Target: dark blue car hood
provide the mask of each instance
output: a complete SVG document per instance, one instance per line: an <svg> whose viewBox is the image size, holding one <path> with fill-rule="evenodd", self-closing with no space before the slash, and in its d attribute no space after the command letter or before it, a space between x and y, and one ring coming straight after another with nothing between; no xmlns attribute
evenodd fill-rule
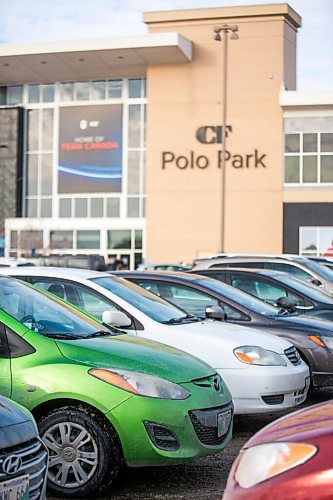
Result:
<svg viewBox="0 0 333 500"><path fill-rule="evenodd" d="M284 316L276 316L275 319L277 322L281 322L283 324L287 327L299 330L310 332L314 332L317 334L323 333L333 335L333 322L326 320L312 317L308 316Z"/></svg>

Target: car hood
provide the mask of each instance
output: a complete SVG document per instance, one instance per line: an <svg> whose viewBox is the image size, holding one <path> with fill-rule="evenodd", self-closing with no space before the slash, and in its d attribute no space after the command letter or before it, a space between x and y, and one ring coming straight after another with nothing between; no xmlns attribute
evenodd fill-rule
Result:
<svg viewBox="0 0 333 500"><path fill-rule="evenodd" d="M263 348L277 353L283 355L285 350L291 347L292 344L287 341L276 336L260 332L254 328L244 327L223 322L213 321L204 321L196 323L186 323L174 325L160 325L160 328L156 327L139 331L138 335L175 347L202 359L217 370L234 369L241 369L245 370L249 368L249 364L241 362L234 354L234 349L244 346L259 346Z"/></svg>
<svg viewBox="0 0 333 500"><path fill-rule="evenodd" d="M285 349L289 349L291 345L288 341L268 333L265 333L252 327L231 324L227 322L219 321L208 321L210 320L197 323L185 324L181 326L183 330L194 335L201 335L201 340L210 338L220 342L223 341L223 345L230 347L232 349L244 345L254 345L283 354Z"/></svg>
<svg viewBox="0 0 333 500"><path fill-rule="evenodd" d="M10 425L20 424L27 421L31 421L31 417L26 410L22 407L16 404L14 404L8 399L0 396L0 429Z"/></svg>
<svg viewBox="0 0 333 500"><path fill-rule="evenodd" d="M315 332L317 334L323 333L328 334L333 334L333 325L332 321L327 320L313 317L311 316L284 316L276 316L276 320L280 321L287 326L286 327L295 329L309 333Z"/></svg>
<svg viewBox="0 0 333 500"><path fill-rule="evenodd" d="M102 368L109 368L136 371L160 377L178 383L185 382L214 375L215 371L207 364L191 355L174 348L146 339L139 338L133 335L123 335L119 336L77 340L73 341L56 341L63 356L74 361L91 366Z"/></svg>
<svg viewBox="0 0 333 500"><path fill-rule="evenodd" d="M333 419L333 399L328 402L317 404L301 410L297 411L278 419L261 430L245 444L244 448L268 442L285 441L306 441L311 439L315 433L316 436L328 432L332 433Z"/></svg>

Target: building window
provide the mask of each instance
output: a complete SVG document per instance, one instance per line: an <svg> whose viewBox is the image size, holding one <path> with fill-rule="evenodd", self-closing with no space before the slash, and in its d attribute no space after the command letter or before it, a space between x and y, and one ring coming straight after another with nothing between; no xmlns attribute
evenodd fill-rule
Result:
<svg viewBox="0 0 333 500"><path fill-rule="evenodd" d="M59 199L59 217L64 218L70 218L72 215L72 200L69 198Z"/></svg>
<svg viewBox="0 0 333 500"><path fill-rule="evenodd" d="M92 100L101 100L105 99L106 86L106 82L104 81L95 81L91 82L91 84L92 88L91 89L91 96Z"/></svg>
<svg viewBox="0 0 333 500"><path fill-rule="evenodd" d="M127 212L127 216L130 217L140 217L140 199L137 197L130 197L129 199L128 197Z"/></svg>
<svg viewBox="0 0 333 500"><path fill-rule="evenodd" d="M18 238L17 232L15 229L14 231L10 231L10 246L11 250L17 248Z"/></svg>
<svg viewBox="0 0 333 500"><path fill-rule="evenodd" d="M82 218L87 217L88 211L88 202L87 198L79 198L75 199L75 212L74 210L75 217L79 218L84 217Z"/></svg>
<svg viewBox="0 0 333 500"><path fill-rule="evenodd" d="M20 244L20 248L26 257L27 256L35 255L36 251L38 252L42 251L43 245L43 232L35 230L27 231L29 230L22 230L19 234Z"/></svg>
<svg viewBox="0 0 333 500"><path fill-rule="evenodd" d="M39 93L40 89L39 85L29 85L28 88L28 102L31 103L38 103L39 101Z"/></svg>
<svg viewBox="0 0 333 500"><path fill-rule="evenodd" d="M40 204L40 212L39 216L42 217L48 218L52 217L52 199L50 198L46 198L48 199L41 199Z"/></svg>
<svg viewBox="0 0 333 500"><path fill-rule="evenodd" d="M106 216L109 217L116 218L120 216L120 199L118 198L108 198L106 201L106 209L107 211Z"/></svg>
<svg viewBox="0 0 333 500"><path fill-rule="evenodd" d="M131 230L110 230L107 232L108 248L111 249L130 249L131 247Z"/></svg>
<svg viewBox="0 0 333 500"><path fill-rule="evenodd" d="M145 97L146 89L145 83L145 79L129 79L128 86L128 90L129 98L138 98Z"/></svg>
<svg viewBox="0 0 333 500"><path fill-rule="evenodd" d="M90 216L93 217L103 217L103 201L105 201L101 198L92 198L90 201Z"/></svg>
<svg viewBox="0 0 333 500"><path fill-rule="evenodd" d="M77 249L99 249L100 247L100 231L98 230L78 230L77 233Z"/></svg>
<svg viewBox="0 0 333 500"><path fill-rule="evenodd" d="M54 100L54 91L55 87L54 84L46 84L41 86L41 92L42 102L47 103L53 102Z"/></svg>
<svg viewBox="0 0 333 500"><path fill-rule="evenodd" d="M89 96L90 87L89 82L79 82L77 83L76 84L76 96L77 100L89 100L90 94Z"/></svg>
<svg viewBox="0 0 333 500"><path fill-rule="evenodd" d="M143 248L142 243L142 231L140 230L136 230L135 233L135 248L137 249L141 249Z"/></svg>
<svg viewBox="0 0 333 500"><path fill-rule="evenodd" d="M299 253L302 255L309 255L324 256L333 257L333 227L326 226L328 227L300 227L299 232Z"/></svg>
<svg viewBox="0 0 333 500"><path fill-rule="evenodd" d="M108 82L108 97L111 98L120 98L122 95L122 80L111 80L109 81Z"/></svg>
<svg viewBox="0 0 333 500"><path fill-rule="evenodd" d="M59 249L68 250L73 248L73 231L69 230L58 230L54 231L50 231L50 248L53 249Z"/></svg>
<svg viewBox="0 0 333 500"><path fill-rule="evenodd" d="M74 83L72 82L67 82L65 83L61 83L60 86L60 100L63 101L73 101L74 99Z"/></svg>
<svg viewBox="0 0 333 500"><path fill-rule="evenodd" d="M12 105L14 105L22 103L23 99L23 86L12 86L8 88L7 104Z"/></svg>
<svg viewBox="0 0 333 500"><path fill-rule="evenodd" d="M313 184L324 184L333 183L333 133L329 132L325 133L291 133L285 134L285 184L300 184L304 185Z"/></svg>

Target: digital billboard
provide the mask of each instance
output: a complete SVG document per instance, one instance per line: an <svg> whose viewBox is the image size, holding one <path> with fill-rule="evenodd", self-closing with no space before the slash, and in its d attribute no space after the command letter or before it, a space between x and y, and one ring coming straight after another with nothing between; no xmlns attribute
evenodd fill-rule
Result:
<svg viewBox="0 0 333 500"><path fill-rule="evenodd" d="M74 106L60 108L59 139L58 190L59 194L72 193L120 192L122 179L122 104L114 104L116 105Z"/></svg>

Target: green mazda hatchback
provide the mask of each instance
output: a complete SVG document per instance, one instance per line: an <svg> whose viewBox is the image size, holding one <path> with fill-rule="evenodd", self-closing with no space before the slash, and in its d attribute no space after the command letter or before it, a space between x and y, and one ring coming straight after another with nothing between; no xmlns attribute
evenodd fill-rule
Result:
<svg viewBox="0 0 333 500"><path fill-rule="evenodd" d="M186 353L158 343L119 332L51 296L11 278L0 277L0 393L22 404L32 412L37 422L40 434L49 452L48 491L56 496L79 497L101 493L109 488L122 465L133 466L166 465L186 462L195 458L220 452L231 439L233 410L230 393L220 377L210 366Z"/></svg>

